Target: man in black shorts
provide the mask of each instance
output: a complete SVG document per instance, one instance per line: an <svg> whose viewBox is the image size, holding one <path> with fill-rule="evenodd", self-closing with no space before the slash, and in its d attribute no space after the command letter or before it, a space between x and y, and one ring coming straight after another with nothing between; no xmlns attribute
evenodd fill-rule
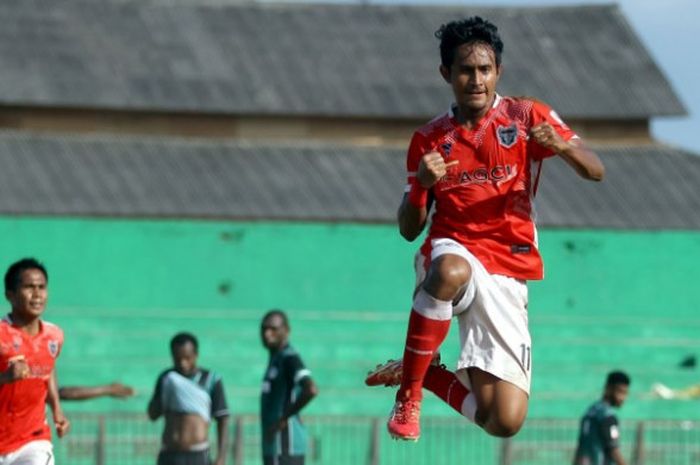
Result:
<svg viewBox="0 0 700 465"><path fill-rule="evenodd" d="M221 377L212 371L197 366L198 350L198 341L191 333L179 333L172 338L170 345L174 366L164 371L158 378L153 396L148 406L148 415L151 420L155 420L162 415L165 419L165 426L162 436L162 447L158 457L157 465L224 465L227 445L228 419L229 415ZM217 452L214 462L210 461L208 431L212 417L217 421Z"/></svg>

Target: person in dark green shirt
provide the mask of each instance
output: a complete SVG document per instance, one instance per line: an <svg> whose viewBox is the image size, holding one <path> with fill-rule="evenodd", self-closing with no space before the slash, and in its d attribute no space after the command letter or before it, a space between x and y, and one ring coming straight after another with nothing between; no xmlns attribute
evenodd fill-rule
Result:
<svg viewBox="0 0 700 465"><path fill-rule="evenodd" d="M289 344L290 327L286 314L280 310L271 310L263 318L261 324L261 333L262 343L269 353L269 361L264 375L261 392L261 421L263 465L304 465L307 439L306 431L298 416L299 412L317 395L318 390L311 376L311 372L305 366L300 356Z"/></svg>
<svg viewBox="0 0 700 465"><path fill-rule="evenodd" d="M630 380L629 376L621 371L613 371L608 374L602 398L589 407L581 419L578 442L573 465L627 465L620 451L619 442L619 425L614 409L621 407L628 395Z"/></svg>

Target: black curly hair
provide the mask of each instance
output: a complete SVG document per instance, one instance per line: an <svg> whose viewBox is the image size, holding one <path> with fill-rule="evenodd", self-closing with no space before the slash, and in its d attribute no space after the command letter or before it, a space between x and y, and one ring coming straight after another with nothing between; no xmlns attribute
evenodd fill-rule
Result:
<svg viewBox="0 0 700 465"><path fill-rule="evenodd" d="M8 269L4 277L5 292L12 291L17 291L21 281L21 276L24 271L31 269L36 269L42 272L48 284L48 274L44 265L34 258L24 258L12 264Z"/></svg>
<svg viewBox="0 0 700 465"><path fill-rule="evenodd" d="M198 353L198 341L196 337L192 334L188 332L180 332L171 339L170 344L171 352L174 352L177 347L181 347L190 342L193 346L195 353Z"/></svg>
<svg viewBox="0 0 700 465"><path fill-rule="evenodd" d="M617 370L609 373L606 379L606 386L625 385L629 386L631 383L631 379L626 373L622 371Z"/></svg>
<svg viewBox="0 0 700 465"><path fill-rule="evenodd" d="M496 26L487 20L485 20L478 16L474 16L462 20L452 21L442 25L435 33L435 37L440 40L440 52L442 65L449 69L454 61L455 52L458 47L466 43L475 42L483 43L489 46L493 49L497 66L501 65L501 58L504 46L499 34Z"/></svg>

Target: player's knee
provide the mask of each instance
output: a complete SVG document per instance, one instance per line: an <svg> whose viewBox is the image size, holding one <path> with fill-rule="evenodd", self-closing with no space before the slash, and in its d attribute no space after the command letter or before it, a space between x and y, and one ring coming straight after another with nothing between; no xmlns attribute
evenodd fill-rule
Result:
<svg viewBox="0 0 700 465"><path fill-rule="evenodd" d="M453 255L446 255L439 257L435 264L434 273L435 277L443 284L455 288L459 288L465 285L469 280L471 276L471 269L468 262L464 258Z"/></svg>
<svg viewBox="0 0 700 465"><path fill-rule="evenodd" d="M503 438L508 438L514 436L518 433L521 428L522 424L509 424L500 423L489 425L485 428L490 435Z"/></svg>

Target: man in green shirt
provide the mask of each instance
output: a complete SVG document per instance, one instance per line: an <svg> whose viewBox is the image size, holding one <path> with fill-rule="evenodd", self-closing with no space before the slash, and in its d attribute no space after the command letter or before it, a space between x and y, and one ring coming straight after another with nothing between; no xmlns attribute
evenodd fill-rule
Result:
<svg viewBox="0 0 700 465"><path fill-rule="evenodd" d="M613 371L608 374L602 398L589 407L581 419L577 450L574 457L574 465L626 465L626 462L622 456L619 445L619 431L618 420L613 409L621 407L628 395L630 380L629 376L621 371Z"/></svg>
<svg viewBox="0 0 700 465"><path fill-rule="evenodd" d="M261 392L261 417L263 465L303 465L306 451L306 431L297 414L317 395L318 390L311 376L311 372L306 368L299 355L289 344L289 323L286 314L280 310L271 310L263 318L261 324L261 336L263 345L269 352L269 361L264 375Z"/></svg>

